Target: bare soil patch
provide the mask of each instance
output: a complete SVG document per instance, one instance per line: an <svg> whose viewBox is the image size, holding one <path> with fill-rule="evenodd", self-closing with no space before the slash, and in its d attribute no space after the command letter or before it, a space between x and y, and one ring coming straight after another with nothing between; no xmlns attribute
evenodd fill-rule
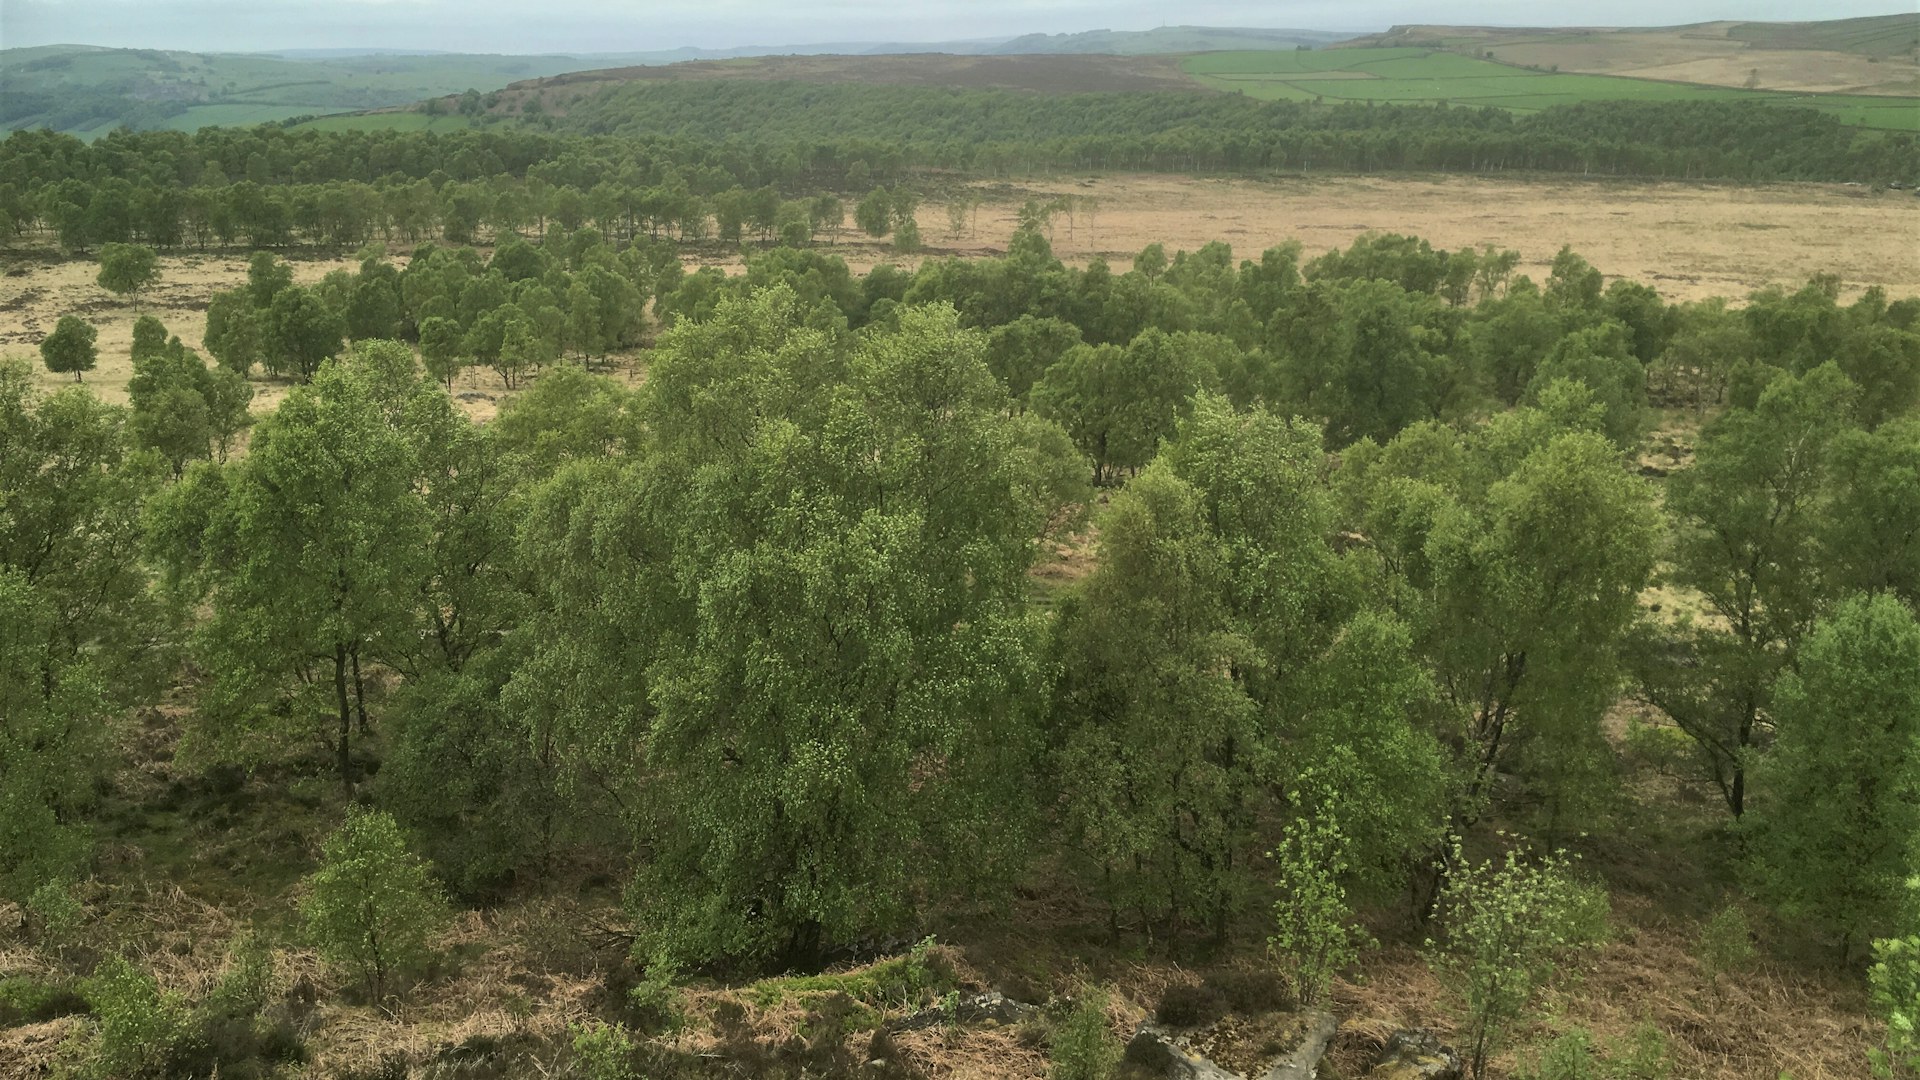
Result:
<svg viewBox="0 0 1920 1080"><path fill-rule="evenodd" d="M1903 193L1810 184L1751 186L1563 180L1351 177L1256 181L1158 176L1123 176L1033 185L1031 189L985 190L971 237L951 238L945 207L931 201L919 212L920 231L936 251L974 257L1003 250L1025 199L1070 195L1098 200L1094 214L1056 217L1052 240L1057 255L1079 264L1103 256L1122 270L1145 245L1161 242L1170 253L1221 239L1243 259L1289 240L1299 240L1308 258L1348 245L1366 231L1414 234L1445 250L1490 245L1521 252L1521 271L1542 281L1558 248L1567 244L1608 274L1647 282L1671 301L1720 296L1739 298L1770 283L1797 286L1816 273L1837 274L1853 292L1878 284L1896 296L1920 294L1920 200ZM890 261L882 245L865 245L865 252L847 252L851 263Z"/></svg>
<svg viewBox="0 0 1920 1080"><path fill-rule="evenodd" d="M38 345L64 315L78 315L97 326L97 367L83 378L105 401L126 404L126 383L131 376L132 327L140 315L153 315L190 347L202 350L207 308L214 293L245 284L248 256L238 253L162 255L159 285L143 294L137 311L132 303L105 291L94 282L100 268L94 259L54 260L43 255L5 263L9 269L25 268L26 276L0 278L0 355L28 357L49 388L71 383L71 378L46 372L38 357ZM349 257L301 258L297 251L288 258L298 284L313 284L335 269L356 270L359 262ZM287 385L256 375L254 409L269 408L285 395Z"/></svg>

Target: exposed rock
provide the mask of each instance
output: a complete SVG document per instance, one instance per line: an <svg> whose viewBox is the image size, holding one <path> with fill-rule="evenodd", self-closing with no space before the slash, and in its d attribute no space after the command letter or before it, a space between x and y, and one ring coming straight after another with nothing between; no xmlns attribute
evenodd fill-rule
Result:
<svg viewBox="0 0 1920 1080"><path fill-rule="evenodd" d="M1127 1046L1126 1061L1176 1080L1312 1080L1337 1030L1337 1021L1328 1013L1316 1011L1297 1017L1293 1048L1253 1076L1225 1068L1195 1048L1196 1043L1208 1043L1219 1025L1209 1025L1188 1033L1151 1021L1143 1023Z"/></svg>
<svg viewBox="0 0 1920 1080"><path fill-rule="evenodd" d="M960 998L951 1011L943 1006L934 1006L889 1024L887 1029L894 1032L918 1030L950 1023L966 1025L995 1024L1004 1025L1017 1023L1035 1011L1035 1006L1011 999L998 992L987 992Z"/></svg>
<svg viewBox="0 0 1920 1080"><path fill-rule="evenodd" d="M1285 1059L1268 1070L1262 1080L1313 1080L1318 1066L1337 1031L1337 1021L1329 1013L1317 1012L1310 1015L1310 1025L1301 1044Z"/></svg>
<svg viewBox="0 0 1920 1080"><path fill-rule="evenodd" d="M1462 1080L1461 1064L1457 1055L1432 1032L1422 1029L1396 1031L1389 1039L1378 1062L1365 1076L1370 1080Z"/></svg>
<svg viewBox="0 0 1920 1080"><path fill-rule="evenodd" d="M1128 1044L1125 1056L1126 1061L1175 1080L1245 1080L1245 1078L1220 1068L1204 1057L1189 1052L1182 1037L1154 1022L1148 1021L1142 1024Z"/></svg>

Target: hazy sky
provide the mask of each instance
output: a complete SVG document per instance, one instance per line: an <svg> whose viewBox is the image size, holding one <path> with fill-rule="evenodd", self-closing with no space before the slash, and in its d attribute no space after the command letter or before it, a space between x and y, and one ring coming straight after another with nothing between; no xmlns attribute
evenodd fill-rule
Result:
<svg viewBox="0 0 1920 1080"><path fill-rule="evenodd" d="M1396 23L1438 22L1502 25L1662 25L1723 19L1794 20L1885 14L1913 9L1914 0L1578 0L1550 5L1534 0L1273 0L1258 2L1110 0L991 0L931 2L908 0L223 0L0 0L0 46L75 43L212 51L291 48L384 47L508 53L645 51L691 44L709 48L838 41L943 40L1184 24L1374 31Z"/></svg>

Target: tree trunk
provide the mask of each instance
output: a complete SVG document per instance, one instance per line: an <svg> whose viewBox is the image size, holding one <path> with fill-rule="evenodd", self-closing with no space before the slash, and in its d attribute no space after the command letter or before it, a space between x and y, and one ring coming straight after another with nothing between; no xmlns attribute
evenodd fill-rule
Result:
<svg viewBox="0 0 1920 1080"><path fill-rule="evenodd" d="M350 748L352 713L347 686L347 654L343 644L337 644L334 659L334 681L338 714L338 730L337 759L343 785L347 794L351 799L354 785Z"/></svg>
<svg viewBox="0 0 1920 1080"><path fill-rule="evenodd" d="M369 729L364 693L364 686L359 661L357 645L350 654L354 696L358 729L361 734L366 734Z"/></svg>
<svg viewBox="0 0 1920 1080"><path fill-rule="evenodd" d="M809 918L803 921L791 931L784 959L784 966L787 970L808 973L817 973L822 966L823 928L818 920Z"/></svg>

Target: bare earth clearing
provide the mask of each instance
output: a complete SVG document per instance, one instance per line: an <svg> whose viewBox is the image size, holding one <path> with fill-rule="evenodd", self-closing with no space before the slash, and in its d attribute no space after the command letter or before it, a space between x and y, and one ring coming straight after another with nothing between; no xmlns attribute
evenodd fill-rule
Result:
<svg viewBox="0 0 1920 1080"><path fill-rule="evenodd" d="M1490 244L1522 253L1521 271L1542 280L1553 255L1566 243L1607 273L1649 282L1671 301L1722 295L1736 299L1770 283L1795 287L1817 272L1837 274L1851 293L1878 284L1894 296L1920 295L1920 198L1830 185L1721 186L1705 184L1378 178L1295 179L1266 182L1150 176L1125 176L984 188L968 235L952 238L945 205L930 198L918 214L928 253L901 259L883 241L855 240L849 228L829 247L861 272L883 261L915 264L927 257L976 257L1002 252L1024 201L1069 194L1098 201L1095 213L1057 216L1051 240L1061 258L1081 265L1100 254L1124 271L1140 248L1158 241L1171 253L1222 239L1243 259L1288 240L1299 240L1308 259L1371 231L1410 233L1447 249ZM99 367L85 379L107 400L124 403L134 309L94 285L98 265L90 259L61 261L43 249L0 254L0 354L31 356L62 314L80 314L99 325ZM243 253L163 256L161 284L141 305L198 348L210 295L245 281ZM490 415L499 380L484 369L463 376L455 391L477 396L462 403L479 418ZM298 248L291 253L296 281L312 284L331 270L355 266L348 256L311 257ZM713 250L689 254L688 262L738 269L738 253ZM283 383L257 382L256 411L273 406L286 391ZM39 369L49 388L68 381Z"/></svg>
<svg viewBox="0 0 1920 1080"><path fill-rule="evenodd" d="M1445 249L1491 245L1521 252L1521 271L1542 280L1557 249L1568 244L1608 274L1647 281L1672 302L1718 295L1737 298L1773 282L1797 287L1815 273L1837 273L1853 290L1878 284L1896 296L1920 294L1920 200L1893 191L1875 198L1864 189L1809 184L1744 187L1702 184L1487 180L1461 177L1304 179L1261 182L1142 176L1035 187L1034 195L1069 194L1098 200L1090 234L1081 218L1070 235L1064 216L1056 220L1052 239L1057 255L1080 262L1098 252L1115 261L1157 241L1171 252L1223 239L1243 258L1254 258L1267 247L1297 238L1310 259L1370 231L1413 234ZM999 248L1014 229L1020 198L991 201L980 210L976 237ZM921 233L934 245L949 246L945 208L930 204L920 212ZM971 254L976 240L954 245Z"/></svg>

